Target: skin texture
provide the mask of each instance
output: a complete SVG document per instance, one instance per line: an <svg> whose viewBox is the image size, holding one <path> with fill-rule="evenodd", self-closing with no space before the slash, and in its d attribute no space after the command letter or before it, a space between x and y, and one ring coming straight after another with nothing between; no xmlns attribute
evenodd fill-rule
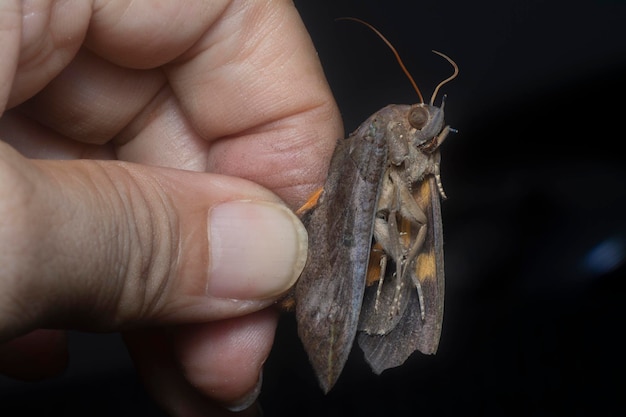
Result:
<svg viewBox="0 0 626 417"><path fill-rule="evenodd" d="M148 390L167 412L177 417L218 413L221 405L235 410L251 408L258 393L260 372L271 347L277 316L268 306L293 283L303 265L302 228L286 208L294 209L322 184L336 139L343 136L340 117L310 39L291 1L280 0L262 2L189 0L176 2L144 0L82 1L9 0L0 2L0 112L0 337L0 372L24 379L38 379L61 371L68 356L62 329L124 332L128 347ZM273 256L262 268L252 263Z"/></svg>

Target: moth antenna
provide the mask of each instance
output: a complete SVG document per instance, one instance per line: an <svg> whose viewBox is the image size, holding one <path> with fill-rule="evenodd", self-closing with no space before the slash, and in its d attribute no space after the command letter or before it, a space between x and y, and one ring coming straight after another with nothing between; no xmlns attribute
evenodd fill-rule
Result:
<svg viewBox="0 0 626 417"><path fill-rule="evenodd" d="M399 55L399 54L395 48L387 38L378 30L370 24L360 19L352 17L342 17L335 20L351 20L360 23L364 25L376 33L386 44L390 48L397 60L401 68L411 83L413 87L417 93L421 103L425 103L422 94L413 78L405 66ZM456 66L450 59L441 53L435 52L443 56L451 62ZM446 83L444 82L439 85Z"/></svg>
<svg viewBox="0 0 626 417"><path fill-rule="evenodd" d="M438 92L441 87L458 76L459 70L457 64L450 58L446 55L436 50L432 50L432 52L446 59L452 66L454 70L453 74L444 80L439 83L435 89L432 96L430 100L430 105L433 105L435 99Z"/></svg>

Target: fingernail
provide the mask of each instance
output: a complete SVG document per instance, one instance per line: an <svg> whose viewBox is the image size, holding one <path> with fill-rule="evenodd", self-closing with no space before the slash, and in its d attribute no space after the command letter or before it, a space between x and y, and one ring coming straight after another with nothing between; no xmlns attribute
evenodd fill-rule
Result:
<svg viewBox="0 0 626 417"><path fill-rule="evenodd" d="M235 402L225 405L228 410L234 412L239 412L245 410L249 408L254 404L258 397L261 391L263 379L263 371L261 370L259 377L256 384L254 388L242 398Z"/></svg>
<svg viewBox="0 0 626 417"><path fill-rule="evenodd" d="M291 210L279 204L267 202L251 201L233 201L220 204L212 209L209 214L210 273L206 291L211 295L220 298L230 298L243 300L269 298L283 293L293 285L301 273L306 261L308 242L307 232L300 221Z"/></svg>

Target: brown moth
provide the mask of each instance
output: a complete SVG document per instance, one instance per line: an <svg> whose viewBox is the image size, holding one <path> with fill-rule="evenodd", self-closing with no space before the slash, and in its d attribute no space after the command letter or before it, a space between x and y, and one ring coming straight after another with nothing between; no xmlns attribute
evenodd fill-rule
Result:
<svg viewBox="0 0 626 417"><path fill-rule="evenodd" d="M443 249L440 198L445 198L439 172L440 160L439 147L452 130L444 121L444 100L438 108L433 102L440 87L457 76L459 67L444 54L433 51L450 62L455 72L436 87L429 104L425 104L420 92L391 44L372 26L358 19L348 18L364 24L377 33L390 47L419 95L420 103L412 105L390 105L373 114L346 139L339 140L333 155L324 187L299 211L309 234L309 258L295 289L296 315L299 335L323 390L329 392L343 369L358 331L358 342L374 372L379 373L389 368L399 366L416 350L433 355L438 348L443 316L444 284Z"/></svg>

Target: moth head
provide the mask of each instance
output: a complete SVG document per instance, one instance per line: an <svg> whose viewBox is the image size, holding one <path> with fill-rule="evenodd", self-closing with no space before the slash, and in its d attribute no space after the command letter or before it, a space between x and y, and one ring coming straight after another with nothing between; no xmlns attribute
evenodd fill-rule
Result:
<svg viewBox="0 0 626 417"><path fill-rule="evenodd" d="M414 130L411 141L413 146L420 146L434 138L438 135L444 127L444 101L440 107L429 104L420 103L411 106L408 111L407 116L408 123Z"/></svg>

